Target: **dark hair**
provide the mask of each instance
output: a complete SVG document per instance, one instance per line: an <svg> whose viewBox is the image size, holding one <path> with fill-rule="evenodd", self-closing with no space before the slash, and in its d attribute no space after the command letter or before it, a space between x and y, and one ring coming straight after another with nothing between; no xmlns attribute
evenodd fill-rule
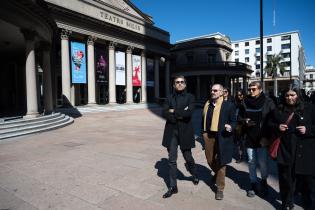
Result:
<svg viewBox="0 0 315 210"><path fill-rule="evenodd" d="M186 78L182 75L176 75L174 78L173 83L175 83L175 82L178 78L182 78L186 84Z"/></svg>
<svg viewBox="0 0 315 210"><path fill-rule="evenodd" d="M257 86L258 89L262 89L262 86L260 81L254 81L250 83L249 86L249 87L253 86Z"/></svg>
<svg viewBox="0 0 315 210"><path fill-rule="evenodd" d="M297 87L288 87L290 88L286 88L282 93L284 94L281 94L280 103L280 107L282 106L283 108L288 107L288 103L287 105L285 97L287 92L292 91L296 93L297 95L297 99L296 103L295 108L296 111L302 113L304 109L304 105L303 98L302 94L299 88Z"/></svg>

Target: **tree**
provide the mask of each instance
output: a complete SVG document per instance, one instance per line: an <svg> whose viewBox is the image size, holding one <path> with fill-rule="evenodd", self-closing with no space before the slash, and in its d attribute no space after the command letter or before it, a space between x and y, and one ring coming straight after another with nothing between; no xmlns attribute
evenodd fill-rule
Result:
<svg viewBox="0 0 315 210"><path fill-rule="evenodd" d="M283 75L285 71L285 67L283 63L282 64L283 58L280 53L278 54L274 54L267 57L267 61L265 69L264 67L266 73L274 79L274 96L277 96L277 88L278 90L277 83L277 78L278 72L282 75Z"/></svg>

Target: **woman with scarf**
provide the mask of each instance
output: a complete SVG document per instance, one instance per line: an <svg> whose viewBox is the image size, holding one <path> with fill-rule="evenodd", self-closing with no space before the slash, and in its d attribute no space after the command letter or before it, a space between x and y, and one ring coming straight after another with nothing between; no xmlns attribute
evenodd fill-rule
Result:
<svg viewBox="0 0 315 210"><path fill-rule="evenodd" d="M282 103L275 111L272 118L268 124L273 130L276 135L281 137L277 158L280 192L282 203L282 209L294 209L294 193L297 186L299 186L297 190L301 192L302 196L304 209L312 209L311 193L312 183L312 179L315 175L315 109L314 105L307 103L303 103L300 92L297 88L290 88L284 92L284 98Z"/></svg>

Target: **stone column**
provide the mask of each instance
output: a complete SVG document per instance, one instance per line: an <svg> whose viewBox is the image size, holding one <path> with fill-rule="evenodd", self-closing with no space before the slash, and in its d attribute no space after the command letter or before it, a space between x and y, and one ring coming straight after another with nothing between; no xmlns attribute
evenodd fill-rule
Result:
<svg viewBox="0 0 315 210"><path fill-rule="evenodd" d="M45 114L50 114L53 110L53 105L52 88L51 69L51 59L50 55L51 49L50 43L44 42L40 44L43 50L43 79L44 99L44 104Z"/></svg>
<svg viewBox="0 0 315 210"><path fill-rule="evenodd" d="M115 47L116 43L112 42L109 45L109 104L115 104L116 102L116 79L115 62Z"/></svg>
<svg viewBox="0 0 315 210"><path fill-rule="evenodd" d="M132 53L133 47L129 46L128 47L126 51L127 58L126 67L127 65L126 72L126 103L133 103L133 93L132 76Z"/></svg>
<svg viewBox="0 0 315 210"><path fill-rule="evenodd" d="M201 97L200 96L201 91L199 90L201 90L200 87L200 77L199 74L196 78L197 80L196 84L197 83L196 91L197 95L196 93L196 99L199 100L200 100Z"/></svg>
<svg viewBox="0 0 315 210"><path fill-rule="evenodd" d="M38 114L38 108L37 87L36 71L35 54L35 40L36 32L30 30L24 29L20 29L23 34L25 39L26 45L26 62L25 66L26 74L26 92L27 106L27 110L26 117L36 117Z"/></svg>
<svg viewBox="0 0 315 210"><path fill-rule="evenodd" d="M247 93L248 88L247 79L246 77L243 77L243 90Z"/></svg>
<svg viewBox="0 0 315 210"><path fill-rule="evenodd" d="M155 58L154 67L154 89L155 99L158 100L159 98L159 66L160 58L156 56Z"/></svg>
<svg viewBox="0 0 315 210"><path fill-rule="evenodd" d="M167 98L170 94L170 63L169 59L166 60L165 75L165 95Z"/></svg>
<svg viewBox="0 0 315 210"><path fill-rule="evenodd" d="M146 76L146 56L145 51L142 51L141 56L141 71L142 69L141 77L142 75L141 82L141 87L142 85L141 92L141 101L142 103L146 103L147 101L147 96L146 81L147 83Z"/></svg>
<svg viewBox="0 0 315 210"><path fill-rule="evenodd" d="M215 78L212 74L211 76L211 86L214 85L215 81Z"/></svg>
<svg viewBox="0 0 315 210"><path fill-rule="evenodd" d="M70 105L68 104L72 102L72 105L74 105L74 103L72 101L71 94L70 87L71 89L71 85L70 66L69 45L69 36L71 33L71 31L63 29L62 28L61 37L61 55L62 75L62 87L63 101L63 105Z"/></svg>
<svg viewBox="0 0 315 210"><path fill-rule="evenodd" d="M94 49L94 43L96 39L95 37L91 36L89 36L87 41L88 55L88 104L91 105L96 104L96 102L95 95L96 97L95 90L95 68Z"/></svg>

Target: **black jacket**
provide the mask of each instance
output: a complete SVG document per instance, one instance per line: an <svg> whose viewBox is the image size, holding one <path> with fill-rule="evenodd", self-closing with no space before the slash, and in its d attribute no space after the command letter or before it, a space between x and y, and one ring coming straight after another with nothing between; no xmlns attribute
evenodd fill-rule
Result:
<svg viewBox="0 0 315 210"><path fill-rule="evenodd" d="M315 112L315 108L313 104L305 103L302 113L295 112L294 116L288 126L288 130L284 133L280 133L279 129L279 125L285 123L292 112L290 109L279 108L273 112L272 118L269 121L269 126L272 130L277 136L282 136L281 141L278 152L277 161L280 164L295 166L295 172L298 174L311 175L315 176ZM299 125L304 125L306 128L306 133L303 135L298 133L295 128Z"/></svg>
<svg viewBox="0 0 315 210"><path fill-rule="evenodd" d="M246 134L246 138L245 145L250 148L258 148L262 146L262 139L271 140L272 137L269 131L268 133L267 121L275 107L273 100L265 96L263 92L257 97L259 98L254 98L250 96L246 98L244 103L245 109L241 115L243 119L248 118L254 121L254 125L247 126L249 125L245 124L244 127L244 131Z"/></svg>
<svg viewBox="0 0 315 210"><path fill-rule="evenodd" d="M236 112L235 105L232 103L228 101L223 101L221 106L218 127L218 135L216 139L216 140L218 144L218 157L220 165L225 165L231 162L233 153L233 132L235 131L236 125ZM210 130L213 108L210 104L212 102L208 101L207 101L204 107L202 123L203 133L208 132L210 132ZM225 124L229 124L232 128L232 132L227 132L225 129Z"/></svg>
<svg viewBox="0 0 315 210"><path fill-rule="evenodd" d="M163 115L166 119L166 121L163 138L162 145L167 148L170 146L171 139L173 135L174 130L178 130L179 144L181 149L190 149L195 147L194 131L192 124L192 116L194 109L194 104L195 100L193 95L188 93L185 91L181 93L175 93L168 97L163 107ZM174 113L170 113L168 109L175 109Z"/></svg>

